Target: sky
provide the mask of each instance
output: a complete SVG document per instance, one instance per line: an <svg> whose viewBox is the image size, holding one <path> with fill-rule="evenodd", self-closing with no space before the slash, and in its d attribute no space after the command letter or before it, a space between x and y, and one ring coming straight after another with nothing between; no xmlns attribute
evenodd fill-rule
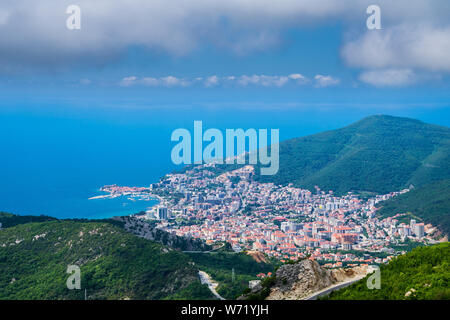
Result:
<svg viewBox="0 0 450 320"><path fill-rule="evenodd" d="M365 115L382 113L409 116L444 125L449 125L450 83L450 3L445 0L420 1L308 0L270 1L266 0L188 1L89 0L67 1L43 0L38 1L2 0L0 7L0 113L42 114L67 117L104 118L116 116L116 122L132 113L138 122L141 115L162 110L174 120L179 110L192 109L200 118L204 112L230 112L235 115L246 114L247 119L265 113L297 113L304 117L326 118L329 128L345 122L339 121L333 126L332 120L347 116L347 123ZM366 22L370 15L366 11L371 4L379 5L381 29L368 30ZM80 29L67 29L67 19L71 16L66 11L70 4L80 7ZM315 131L323 129L319 124Z"/></svg>
<svg viewBox="0 0 450 320"><path fill-rule="evenodd" d="M23 214L47 214L55 216L91 217L123 210L120 202L101 209L87 200L104 184L145 186L177 168L171 161L171 133L178 128L193 130L194 120L202 120L204 129L279 129L280 141L339 128L373 114L387 114L414 118L450 127L450 2L446 0L269 0L38 0L1 0L0 5L0 204L0 210ZM374 13L366 11L371 4L380 7L380 29L368 29L366 20ZM80 29L69 29L77 21L68 7L78 5Z"/></svg>

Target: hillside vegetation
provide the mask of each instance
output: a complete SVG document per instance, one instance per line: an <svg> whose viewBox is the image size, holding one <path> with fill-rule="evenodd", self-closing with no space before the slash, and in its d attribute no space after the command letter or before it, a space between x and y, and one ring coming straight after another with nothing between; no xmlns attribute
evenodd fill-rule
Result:
<svg viewBox="0 0 450 320"><path fill-rule="evenodd" d="M201 285L198 275L198 270L187 255L160 244L137 237L108 222L83 222L54 220L54 221L25 223L0 230L0 299L84 299L84 288L89 299L210 299L212 295L205 285ZM68 265L78 265L81 270L81 290L67 290L66 281L69 276L66 272Z"/></svg>
<svg viewBox="0 0 450 320"><path fill-rule="evenodd" d="M215 281L219 283L219 285L217 289L218 293L226 299L235 299L242 294L243 291L248 288L249 282L251 280L255 280L257 274L261 273L273 272L278 263L274 261L262 262L258 263L250 256L244 253L220 252L207 254L201 253L191 253L189 254L198 267L200 269L210 274ZM234 278L233 275L233 269L234 271Z"/></svg>
<svg viewBox="0 0 450 320"><path fill-rule="evenodd" d="M450 235L450 128L428 124L412 119L381 115L368 117L343 128L281 142L279 158L280 164L278 174L271 176L261 176L259 168L255 170L255 179L262 182L272 182L278 184L292 183L296 186L314 191L314 187L318 186L325 191L333 190L336 194L344 194L350 191L357 192L365 196L392 192L413 186L414 190L380 205L384 207L380 211L381 216L385 217L408 212L425 222L435 225L445 234ZM222 165L207 169L219 174L228 170L236 169L238 165Z"/></svg>
<svg viewBox="0 0 450 320"><path fill-rule="evenodd" d="M1 222L3 228L11 227L17 225L32 222L36 222L53 221L58 219L51 217L42 215L40 216L22 216L4 212L0 212L0 224Z"/></svg>
<svg viewBox="0 0 450 320"><path fill-rule="evenodd" d="M435 225L445 234L450 235L450 128L424 123L418 120L382 115L375 115L363 119L346 127L281 142L279 158L280 164L278 174L271 176L261 176L257 165L255 180L263 182L272 182L278 184L289 184L314 191L316 185L326 191L332 190L339 195L351 191L359 193L364 196L387 193L414 186L412 191L381 204L380 215L385 217L408 212L425 222ZM217 174L236 169L239 165L217 165L209 170Z"/></svg>
<svg viewBox="0 0 450 320"><path fill-rule="evenodd" d="M425 185L425 186L411 190L411 191L389 200L378 205L381 207L378 213L382 218L400 213L410 213L409 217L411 218L420 219L426 223L430 223L434 226L438 227L442 232L448 235L450 234L450 179L444 179L446 180L439 181Z"/></svg>
<svg viewBox="0 0 450 320"><path fill-rule="evenodd" d="M281 184L293 183L297 186L313 190L316 185L325 190L332 190L339 194L351 191L364 191L380 193L385 193L401 189L410 185L419 186L438 180L450 177L450 128L428 124L412 119L380 115L368 117L346 127L309 136L288 140L280 143L280 168L278 174L271 176L256 176L259 181Z"/></svg>
<svg viewBox="0 0 450 320"><path fill-rule="evenodd" d="M419 247L404 255L399 256L380 268L381 282L381 288L369 290L366 285L367 277L347 287L330 294L329 299L338 300L360 299L365 300L383 299L388 300L419 299L450 299L450 243L446 242L441 244L425 247Z"/></svg>

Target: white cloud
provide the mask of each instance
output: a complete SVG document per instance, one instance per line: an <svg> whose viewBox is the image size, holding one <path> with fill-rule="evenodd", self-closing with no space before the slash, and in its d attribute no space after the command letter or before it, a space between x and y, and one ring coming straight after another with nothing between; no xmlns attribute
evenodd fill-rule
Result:
<svg viewBox="0 0 450 320"><path fill-rule="evenodd" d="M336 85L340 83L340 80L331 76L327 75L321 75L319 74L314 77L316 87L325 87L332 86Z"/></svg>
<svg viewBox="0 0 450 320"><path fill-rule="evenodd" d="M260 77L256 75L250 76L244 75L239 78L238 83L243 86L246 86L250 84L258 84L260 80Z"/></svg>
<svg viewBox="0 0 450 320"><path fill-rule="evenodd" d="M89 79L85 78L80 80L80 84L85 85L89 85L93 82Z"/></svg>
<svg viewBox="0 0 450 320"><path fill-rule="evenodd" d="M119 86L128 87L136 85L140 85L152 87L164 86L169 87L179 87L177 86L185 87L190 85L190 82L188 80L182 79L172 76L168 76L160 78L149 77L139 78L135 76L124 77L119 83Z"/></svg>
<svg viewBox="0 0 450 320"><path fill-rule="evenodd" d="M285 76L268 76L262 75L261 77L260 75L261 84L264 86L272 86L281 87L285 85L289 80L289 78Z"/></svg>
<svg viewBox="0 0 450 320"><path fill-rule="evenodd" d="M166 77L160 78L160 80L163 84L164 85L168 87L179 86L189 86L190 82L183 79L180 79L176 77L172 76L168 76Z"/></svg>
<svg viewBox="0 0 450 320"><path fill-rule="evenodd" d="M416 74L412 70L408 69L388 69L384 70L373 70L364 72L360 75L359 79L364 82L368 84L381 87L386 86L392 87L393 86L405 86L410 85L414 83L418 80Z"/></svg>
<svg viewBox="0 0 450 320"><path fill-rule="evenodd" d="M387 30L371 31L367 32L357 39L346 44L342 50L342 55L346 62L351 66L366 68L412 68L421 69L429 71L437 71L450 72L450 27L436 27L426 26L400 25Z"/></svg>
<svg viewBox="0 0 450 320"><path fill-rule="evenodd" d="M300 74L292 74L288 76L288 78L296 80L302 79L305 77Z"/></svg>
<svg viewBox="0 0 450 320"><path fill-rule="evenodd" d="M10 16L10 12L6 11L7 10L2 10L0 7L0 27L7 24Z"/></svg>
<svg viewBox="0 0 450 320"><path fill-rule="evenodd" d="M239 85L243 86L252 85L259 85L267 87L271 87L273 86L277 87L281 87L288 83L290 78L286 76L276 76L258 75L254 75L250 76L246 75L243 75L239 77L238 81L237 81Z"/></svg>
<svg viewBox="0 0 450 320"><path fill-rule="evenodd" d="M148 86L159 86L161 83L162 82L158 79L151 77L144 77L142 80L142 84Z"/></svg>
<svg viewBox="0 0 450 320"><path fill-rule="evenodd" d="M291 74L287 77L290 79L294 80L299 84L305 84L309 82L309 79L304 76L300 74Z"/></svg>
<svg viewBox="0 0 450 320"><path fill-rule="evenodd" d="M142 1L134 0L119 1L103 0L78 0L82 15L81 30L71 31L66 28L67 15L65 10L72 0L42 0L38 1L16 0L2 0L0 7L0 67L8 69L36 67L47 68L65 68L69 65L91 65L108 64L126 52L127 47L134 45L175 55L186 54L203 45L218 46L239 54L244 54L257 50L265 50L279 45L283 39L283 32L289 28L316 25L330 25L330 21L343 21L344 30L358 30L355 37L347 40L350 46L369 57L356 57L356 64L365 66L364 60L374 55L366 49L365 41L360 38L366 15L365 10L372 0L279 0L233 0L221 1L199 0L194 1L180 0L167 1L163 0ZM425 67L435 70L448 69L446 55L450 12L448 0L378 0L377 4L382 8L382 32L386 33L394 25L406 25L413 33L419 26L430 24L430 35L426 29L412 45L408 61L421 67L420 59L425 56ZM402 39L403 33L392 32L388 39L383 35L387 50L385 55L386 67L395 66L388 55L399 56L392 44ZM428 50L430 46L438 45L436 50ZM349 57L345 60L352 64L353 58ZM373 33L362 37L375 37Z"/></svg>
<svg viewBox="0 0 450 320"><path fill-rule="evenodd" d="M125 87L131 86L135 84L138 78L135 76L124 77L120 82L119 85Z"/></svg>
<svg viewBox="0 0 450 320"><path fill-rule="evenodd" d="M169 76L157 78L153 77L146 77L140 78L133 76L124 77L119 83L120 86L127 87L137 85L156 87L164 86L169 87L184 87L193 85L202 84L206 87L212 87L222 85L230 86L231 85L243 87L251 86L274 87L283 87L287 85L296 86L301 86L309 84L310 80L305 76L298 73L294 73L289 75L247 75L235 76L233 75L220 77L216 75L202 77L184 78L180 78L173 76ZM315 85L319 87L324 87L338 84L339 80L331 76L316 75L314 79L315 81Z"/></svg>
<svg viewBox="0 0 450 320"><path fill-rule="evenodd" d="M105 0L79 0L75 2L81 9L81 29L75 31L66 29L66 8L74 2L70 0L42 0L38 1L18 0L2 0L0 4L0 65L3 69L43 68L65 68L69 65L106 65L126 53L128 46L143 46L149 49L177 56L186 54L205 44L222 47L239 54L243 54L272 47L280 42L280 33L285 27L295 25L310 18L321 19L343 12L345 7L340 0L325 0L319 6L310 0L287 0L278 2L269 0L233 0L221 1L199 0L194 1L178 0L167 1L163 0L142 1L136 0L117 1Z"/></svg>
<svg viewBox="0 0 450 320"><path fill-rule="evenodd" d="M214 76L207 77L205 81L205 86L210 87L211 87L215 86L219 84L219 79L216 75L212 75Z"/></svg>

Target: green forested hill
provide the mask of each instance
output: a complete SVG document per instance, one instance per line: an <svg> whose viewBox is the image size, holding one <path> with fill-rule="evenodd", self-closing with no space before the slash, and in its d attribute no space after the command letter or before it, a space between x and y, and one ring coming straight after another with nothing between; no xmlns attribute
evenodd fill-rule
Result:
<svg viewBox="0 0 450 320"><path fill-rule="evenodd" d="M382 218L401 213L409 213L411 218L420 219L426 223L430 223L446 234L450 236L450 179L446 179L440 181L434 182L412 190L411 191L379 204L380 208L378 213Z"/></svg>
<svg viewBox="0 0 450 320"><path fill-rule="evenodd" d="M392 300L415 299L450 299L450 243L446 242L438 245L423 247L419 247L408 253L398 257L391 261L386 265L382 265L380 269L381 281L381 288L369 290L366 285L367 277L347 287L331 293L328 298L334 300L357 299L370 300L379 299Z"/></svg>
<svg viewBox="0 0 450 320"><path fill-rule="evenodd" d="M278 174L271 176L256 176L259 181L281 184L293 183L297 186L312 189L316 185L325 190L333 190L337 193L344 193L350 191L366 191L380 193L385 193L401 189L411 184L418 186L437 180L450 177L450 128L428 124L412 119L380 115L368 117L346 127L309 136L288 140L280 143L280 168Z"/></svg>
<svg viewBox="0 0 450 320"><path fill-rule="evenodd" d="M56 218L40 215L42 216L22 216L16 215L9 213L4 212L0 212L0 222L3 228L11 227L20 224L32 222L40 222L56 220Z"/></svg>
<svg viewBox="0 0 450 320"><path fill-rule="evenodd" d="M189 298L194 299L213 298L207 287L201 284L198 277L198 270L193 264L191 259L185 254L154 242L139 238L108 222L83 222L54 220L54 221L25 223L0 230L0 299L84 299L84 291L86 287L88 299L152 299ZM69 276L66 272L67 265L78 265L81 269L81 290L67 290L66 281Z"/></svg>
<svg viewBox="0 0 450 320"><path fill-rule="evenodd" d="M332 190L339 195L350 191L376 193L386 193L399 190L413 185L415 190L380 205L384 207L379 211L384 217L401 213L410 212L427 223L431 223L447 234L450 234L450 193L449 189L450 173L450 128L424 123L418 120L382 115L368 117L343 128L281 142L279 158L280 164L278 174L271 176L259 176L260 170L256 168L256 180L281 184L293 183L295 186L314 190L314 186L318 186L323 190ZM228 170L237 169L237 165L222 165L210 170L214 170L218 173Z"/></svg>
<svg viewBox="0 0 450 320"><path fill-rule="evenodd" d="M224 252L220 251L208 254L198 253L189 253L189 254L198 267L209 274L219 285L216 289L219 294L226 299L236 299L247 288L250 280L255 280L257 274L261 273L273 272L275 267L279 264L279 262L271 261L257 263L252 257L244 253Z"/></svg>

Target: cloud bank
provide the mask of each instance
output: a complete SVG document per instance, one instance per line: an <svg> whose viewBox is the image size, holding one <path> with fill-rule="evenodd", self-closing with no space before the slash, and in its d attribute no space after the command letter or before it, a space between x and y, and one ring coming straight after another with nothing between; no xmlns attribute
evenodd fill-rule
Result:
<svg viewBox="0 0 450 320"><path fill-rule="evenodd" d="M409 85L414 83L418 80L416 74L412 70L408 69L387 69L385 70L375 70L367 71L363 72L360 76L360 80L364 82L378 87L382 87L391 86L391 87L398 86L404 86Z"/></svg>
<svg viewBox="0 0 450 320"><path fill-rule="evenodd" d="M55 1L51 0L30 1L24 0L3 0L0 4L0 71L14 72L36 68L49 69L63 69L78 66L103 66L120 59L130 46L141 46L154 51L176 56L188 55L203 46L212 46L238 55L265 50L278 46L283 42L283 34L287 29L326 25L336 21L342 22L344 29L341 57L347 65L361 70L360 79L373 79L377 76L388 75L387 70L409 70L414 74L428 72L449 74L450 70L450 2L446 0L377 0L382 12L382 30L369 30L365 29L366 9L374 1L364 0L232 0L222 1L200 0L145 1L133 0L79 0L75 3L81 7L81 30L67 30L66 25L66 8L74 2L70 0ZM258 84L270 86L281 86L295 79L250 76L239 79L242 85ZM171 78L163 79L147 78L148 85L179 86L188 84ZM332 83L332 79L316 78L317 86L325 86ZM208 78L208 86L216 86L218 79ZM409 77L399 77L407 83L412 83Z"/></svg>
<svg viewBox="0 0 450 320"><path fill-rule="evenodd" d="M300 86L312 84L316 87L326 87L336 85L340 83L340 79L327 75L317 75L310 79L303 75L298 73L287 75L252 75L228 76L220 77L216 75L205 77L185 78L181 78L173 76L168 76L159 78L149 77L144 77L140 78L136 76L131 76L125 77L119 82L119 86L126 87L137 86L160 87L186 87L194 85L200 85L206 87L226 86L249 87L253 86L281 88L287 85L296 86Z"/></svg>

